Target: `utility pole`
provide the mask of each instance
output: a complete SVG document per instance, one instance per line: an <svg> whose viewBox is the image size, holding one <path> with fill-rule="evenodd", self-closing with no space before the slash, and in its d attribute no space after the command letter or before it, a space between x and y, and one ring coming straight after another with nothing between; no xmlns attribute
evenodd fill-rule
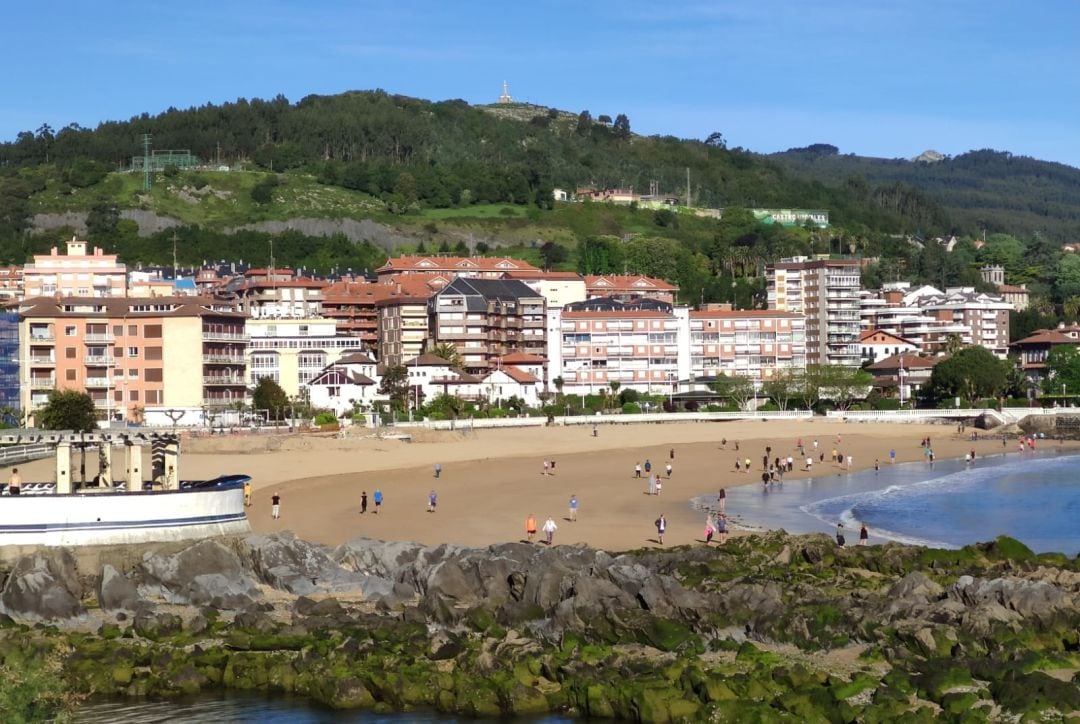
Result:
<svg viewBox="0 0 1080 724"><path fill-rule="evenodd" d="M150 164L150 150L152 134L147 133L142 136L144 153L143 158L143 169L144 173L143 186L143 191L149 191L151 188L151 180L152 180Z"/></svg>

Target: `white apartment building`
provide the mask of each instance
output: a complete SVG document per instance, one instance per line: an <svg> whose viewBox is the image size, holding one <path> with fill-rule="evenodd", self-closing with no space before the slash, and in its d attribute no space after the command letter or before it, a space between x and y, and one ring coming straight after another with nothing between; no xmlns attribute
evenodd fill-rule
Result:
<svg viewBox="0 0 1080 724"><path fill-rule="evenodd" d="M284 319L260 318L247 320L246 330L249 336L247 365L250 386L254 387L260 378L269 378L281 386L288 396L295 396L328 365L338 362L345 355L362 352L360 338L337 335L336 320L319 318L303 319Z"/></svg>
<svg viewBox="0 0 1080 724"><path fill-rule="evenodd" d="M792 257L767 266L768 309L793 313L806 316L806 352L808 364L827 364L849 366L860 366L859 335L861 331L859 298L860 282L859 260L798 257Z"/></svg>

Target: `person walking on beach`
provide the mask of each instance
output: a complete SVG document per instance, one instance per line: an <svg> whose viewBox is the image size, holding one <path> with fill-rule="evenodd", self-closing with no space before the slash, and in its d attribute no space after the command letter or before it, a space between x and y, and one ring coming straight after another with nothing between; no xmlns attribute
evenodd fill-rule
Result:
<svg viewBox="0 0 1080 724"><path fill-rule="evenodd" d="M245 481L243 488L244 492L244 503L245 507L250 507L252 503L252 484L250 480ZM10 488L10 481L9 486Z"/></svg>
<svg viewBox="0 0 1080 724"><path fill-rule="evenodd" d="M640 462L635 464L634 472L635 472L634 478L641 478L642 468Z"/></svg>
<svg viewBox="0 0 1080 724"><path fill-rule="evenodd" d="M432 513L436 512L437 502L437 494L435 490L431 490L428 497L428 505L427 512Z"/></svg>
<svg viewBox="0 0 1080 724"><path fill-rule="evenodd" d="M656 475L656 494L659 495L662 490L662 476L658 473Z"/></svg>
<svg viewBox="0 0 1080 724"><path fill-rule="evenodd" d="M594 424L592 427L592 436L594 437L598 437L598 429L597 425Z"/></svg>
<svg viewBox="0 0 1080 724"><path fill-rule="evenodd" d="M644 471L646 474L650 474L651 472L652 467L650 459L646 459L644 465Z"/></svg>
<svg viewBox="0 0 1080 724"><path fill-rule="evenodd" d="M807 456L805 462L805 469L808 473L812 471L812 466L813 460L811 456Z"/></svg>
<svg viewBox="0 0 1080 724"><path fill-rule="evenodd" d="M271 498L272 504L272 519L280 519L280 507L281 497L278 493L274 493Z"/></svg>
<svg viewBox="0 0 1080 724"><path fill-rule="evenodd" d="M382 489L376 488L373 494L374 509L373 514L377 515L379 514L383 498Z"/></svg>
<svg viewBox="0 0 1080 724"><path fill-rule="evenodd" d="M853 456L849 454L846 458L846 464L847 470L851 471L853 464Z"/></svg>
<svg viewBox="0 0 1080 724"><path fill-rule="evenodd" d="M890 449L890 464L895 464L896 457L896 453L895 449Z"/></svg>
<svg viewBox="0 0 1080 724"><path fill-rule="evenodd" d="M657 530L658 542L662 546L664 542L663 538L666 530L666 518L662 512L659 517L656 519L655 524Z"/></svg>
<svg viewBox="0 0 1080 724"><path fill-rule="evenodd" d="M836 541L838 546L842 548L845 547L846 540L843 531L843 526L842 522L838 523L836 531Z"/></svg>
<svg viewBox="0 0 1080 724"><path fill-rule="evenodd" d="M736 473L741 472L741 460L737 458L735 462L735 469Z"/></svg>
<svg viewBox="0 0 1080 724"><path fill-rule="evenodd" d="M442 467L440 463L434 463L434 478L440 478Z"/></svg>
<svg viewBox="0 0 1080 724"><path fill-rule="evenodd" d="M549 475L549 471L550 463L546 458L543 462L543 466L542 475L546 476Z"/></svg>
<svg viewBox="0 0 1080 724"><path fill-rule="evenodd" d="M672 465L670 462L666 464L666 468L665 469L667 478L670 479L672 474Z"/></svg>
<svg viewBox="0 0 1080 724"><path fill-rule="evenodd" d="M877 459L875 459L874 467L875 473L879 472L880 470L880 461Z"/></svg>
<svg viewBox="0 0 1080 724"><path fill-rule="evenodd" d="M813 448L815 452L818 451L819 445L819 441L815 438L813 441Z"/></svg>
<svg viewBox="0 0 1080 724"><path fill-rule="evenodd" d="M368 504L368 496L366 491L363 491L361 497L361 504L360 513L362 514L366 513L367 508Z"/></svg>
<svg viewBox="0 0 1080 724"><path fill-rule="evenodd" d="M726 515L722 513L718 516L716 525L718 536L718 543L722 544L726 543L727 537L727 530Z"/></svg>
<svg viewBox="0 0 1080 724"><path fill-rule="evenodd" d="M712 515L708 514L706 518L704 532L705 543L707 546L711 543L714 533L714 527Z"/></svg>
<svg viewBox="0 0 1080 724"><path fill-rule="evenodd" d="M868 545L868 531L867 526L863 523L860 530L859 539L858 545L863 546Z"/></svg>
<svg viewBox="0 0 1080 724"><path fill-rule="evenodd" d="M721 513L724 513L726 506L726 491L724 488L720 488L718 494L717 502L718 504L718 508Z"/></svg>
<svg viewBox="0 0 1080 724"><path fill-rule="evenodd" d="M533 514L529 514L525 522L525 528L528 542L532 543L537 531L537 525L536 520Z"/></svg>
<svg viewBox="0 0 1080 724"><path fill-rule="evenodd" d="M575 494L572 494L569 501L569 518L570 522L577 522L578 501Z"/></svg>
<svg viewBox="0 0 1080 724"><path fill-rule="evenodd" d="M674 461L675 457L675 452L673 447L669 451L669 459Z"/></svg>
<svg viewBox="0 0 1080 724"><path fill-rule="evenodd" d="M549 516L542 529L545 534L546 543L550 546L553 544L553 538L554 534L557 529L557 526L553 518Z"/></svg>
<svg viewBox="0 0 1080 724"><path fill-rule="evenodd" d="M794 459L792 455L788 455L786 460L787 466L787 472L793 472L794 468Z"/></svg>
<svg viewBox="0 0 1080 724"><path fill-rule="evenodd" d="M722 438L721 443L721 450L726 449L726 446L727 442L726 438Z"/></svg>
<svg viewBox="0 0 1080 724"><path fill-rule="evenodd" d="M7 491L9 495L21 495L21 477L18 468L13 468L8 480Z"/></svg>
<svg viewBox="0 0 1080 724"><path fill-rule="evenodd" d="M751 466L751 461L749 457L745 458L744 463L745 468L744 473L749 474Z"/></svg>

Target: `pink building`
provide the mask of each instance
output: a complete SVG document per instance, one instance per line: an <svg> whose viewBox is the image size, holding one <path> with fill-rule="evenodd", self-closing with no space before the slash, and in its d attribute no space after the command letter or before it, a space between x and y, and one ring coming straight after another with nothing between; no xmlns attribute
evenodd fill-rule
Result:
<svg viewBox="0 0 1080 724"><path fill-rule="evenodd" d="M57 247L53 247L49 255L35 255L33 262L26 265L23 270L23 297L28 298L42 296L127 297L127 266L119 262L116 255L104 253L102 249L95 247L91 253L87 254L87 242L73 238L67 244L66 255L60 255Z"/></svg>
<svg viewBox="0 0 1080 724"><path fill-rule="evenodd" d="M806 320L802 314L772 310L750 311L735 311L723 309L706 309L690 312L689 329L690 360L691 372L694 378L710 378L721 374L744 377L758 384L776 377L781 371L804 371L806 366Z"/></svg>

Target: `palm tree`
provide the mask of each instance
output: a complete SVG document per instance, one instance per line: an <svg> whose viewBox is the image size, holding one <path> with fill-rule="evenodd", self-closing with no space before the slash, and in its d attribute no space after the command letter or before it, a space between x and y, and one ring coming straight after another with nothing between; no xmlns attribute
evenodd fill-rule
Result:
<svg viewBox="0 0 1080 724"><path fill-rule="evenodd" d="M615 407L615 402L616 396L621 385L620 381L612 381L608 383L611 389L612 406Z"/></svg>
<svg viewBox="0 0 1080 724"><path fill-rule="evenodd" d="M442 342L435 345L431 350L431 354L447 361L453 369L461 369L463 365L463 360L455 345L450 342Z"/></svg>
<svg viewBox="0 0 1080 724"><path fill-rule="evenodd" d="M562 396L563 389L565 384L564 377L559 376L553 379L553 384L555 385L557 392L557 398Z"/></svg>

